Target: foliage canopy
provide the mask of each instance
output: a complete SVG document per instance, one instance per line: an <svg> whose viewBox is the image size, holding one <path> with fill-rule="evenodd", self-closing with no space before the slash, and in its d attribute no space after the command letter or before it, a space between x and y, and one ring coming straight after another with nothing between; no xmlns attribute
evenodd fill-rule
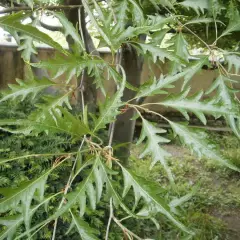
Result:
<svg viewBox="0 0 240 240"><path fill-rule="evenodd" d="M98 232L89 226L84 217L88 209L95 210L104 197L110 202L110 217L125 233L127 238L137 237L118 220L113 215L113 208L121 208L130 218L155 220L156 214L162 214L184 234L195 234L180 222L178 217L163 196L159 195L156 187L121 164L121 159L116 159L111 141L107 142L102 136L102 131L128 108L135 109L136 117L142 121L142 132L138 142L147 141L141 157L152 155L152 167L159 162L163 165L171 183L174 185L174 177L168 164L168 154L160 144L170 142L162 135L165 131L143 117L145 111L162 117L172 128L176 136L200 158L207 156L226 167L239 172L239 168L219 154L214 144L208 142L206 134L200 131L188 128L187 124L174 123L164 116L148 109L152 105L159 105L176 109L189 121L189 113L194 113L206 126L208 116L223 118L232 129L236 136L240 137L240 124L239 103L233 83L233 76L240 75L240 59L236 43L226 49L222 48L222 39L227 39L240 31L239 1L232 0L225 4L217 0L187 0L183 1L167 0L132 0L110 1L82 0L82 5L91 23L97 31L101 46L109 47L113 55L121 55L121 48L132 48L149 61L157 64L161 61L170 64L168 75L155 76L137 89L127 83L125 72L118 61L109 64L99 57L87 53L83 33L70 23L63 13L42 9L58 18L62 25L66 38L71 37L74 41L74 46L69 50L64 49L54 40L36 28L35 22L23 25L22 21L34 13L30 11L14 13L0 18L0 26L15 37L25 61L33 67L51 69L51 76L47 79L33 79L29 81L19 80L6 91L0 101L1 103L12 100L22 101L26 98L36 99L41 91L40 98L33 111L25 118L8 118L0 120L1 130L16 134L34 135L49 134L62 134L78 147L77 152L67 152L56 158L48 169L33 176L29 176L27 181L14 188L0 188L0 209L2 230L0 239L31 239L44 227L55 221L52 239L55 239L58 219L64 219L67 214L72 220L68 233L78 232L81 239L98 239ZM105 102L99 105L99 113L93 114L88 112L87 104L82 101L82 111L78 114L71 111L70 97L78 91L82 94L81 86L74 85L69 81L73 77L88 74L95 78L96 86L100 86L104 94L104 71L108 72L110 78L117 86L116 94L106 97ZM219 75L209 90L189 96L192 78L206 64L218 70ZM64 189L46 193L47 183L52 174L66 162L73 166L69 171L69 178ZM39 41L47 44L59 52L55 59L37 63L29 63L31 55L37 53L33 41ZM207 53L198 57L195 63L190 62L189 42L192 37L201 42ZM137 105L131 100L167 93L165 101ZM45 220L31 224L34 214L45 205ZM168 93L168 89L174 87L174 83L184 78L182 90L178 95ZM127 101L121 100L126 87L136 92L134 99ZM0 160L0 164L32 158L32 154ZM173 33L167 48L161 48L161 44L167 32ZM61 90L54 96L46 94L45 90L53 86ZM54 82L54 78L67 73L66 82L62 83ZM38 6L38 3L30 0L19 1L31 7ZM205 38L195 33L192 29L206 29ZM217 58L216 49L223 56L228 68ZM51 207L51 200L59 201L59 207ZM139 39L139 35L147 35L147 41L143 42ZM41 11L33 10L37 20L41 15ZM130 194L135 200L131 202L126 201ZM213 28L214 34L208 37ZM39 157L47 153L41 153Z"/></svg>

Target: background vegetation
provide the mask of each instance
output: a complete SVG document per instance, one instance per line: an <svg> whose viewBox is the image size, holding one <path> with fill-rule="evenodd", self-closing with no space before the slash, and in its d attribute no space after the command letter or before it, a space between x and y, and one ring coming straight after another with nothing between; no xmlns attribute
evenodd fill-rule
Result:
<svg viewBox="0 0 240 240"><path fill-rule="evenodd" d="M239 145L240 128L239 101L234 85L240 69L239 46L240 16L238 11L239 1L198 0L173 1L163 0L139 1L135 0L125 1L70 1L44 3L26 0L22 1L5 1L1 4L7 8L0 12L8 15L0 17L0 25L14 37L24 60L33 72L27 81L19 80L1 94L1 142L0 225L0 239L122 239L234 239L239 233L237 228L232 222L238 221L239 201ZM207 125L209 116L225 121L235 135L210 135L201 129L189 127L188 122L194 114L203 125ZM218 75L212 86L205 92L201 91L191 95L191 78L203 68L218 69ZM168 63L167 75L151 76L144 84L140 84L143 61ZM35 41L41 41L57 50L56 58L45 61L38 61ZM186 123L175 122L162 114L151 109L155 105L175 109L185 117ZM89 23L100 46L108 47L114 56L111 64L100 58L88 29ZM53 31L62 31L70 47L65 49L53 39L38 29L37 24ZM62 27L51 27L40 21L42 12L57 17ZM172 130L168 132L146 118L146 113L162 118ZM193 43L204 50L194 63L189 62ZM104 87L105 80L113 81L116 87L115 93L109 96ZM170 94L169 89L183 78L183 85L179 94ZM144 103L146 96L166 95L163 101ZM96 104L98 87L106 97L104 102ZM141 132L134 137L135 119L141 122ZM62 84L53 80L63 74L67 77ZM77 79L77 83L70 82L74 75ZM109 79L104 78L104 72L108 73ZM32 22L23 24L30 17ZM72 107L73 99L77 104Z"/></svg>

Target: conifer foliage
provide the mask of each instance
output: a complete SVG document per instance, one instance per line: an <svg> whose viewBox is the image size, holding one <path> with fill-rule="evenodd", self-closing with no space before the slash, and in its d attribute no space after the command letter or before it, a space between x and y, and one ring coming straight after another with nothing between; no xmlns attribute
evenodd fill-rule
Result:
<svg viewBox="0 0 240 240"><path fill-rule="evenodd" d="M64 135L69 142L77 147L76 152L56 153L56 159L44 171L29 177L26 181L16 186L0 187L0 239L34 239L38 232L47 227L52 229L51 240L58 239L58 228L68 216L71 220L67 234L77 233L82 240L99 239L99 231L93 228L85 216L89 209L96 210L100 201L108 201L111 209L122 209L127 218L144 219L155 222L156 215L161 214L182 233L190 236L195 233L181 222L166 199L154 185L122 165L121 160L115 157L111 140L107 142L102 132L129 108L134 109L136 116L142 123L141 135L137 143L145 145L140 157L148 155L152 158L152 168L156 164L162 164L170 181L174 185L174 177L168 163L169 154L161 145L170 142L163 135L165 131L145 118L144 112L150 112L159 116L167 122L184 145L200 158L209 157L215 162L240 173L239 168L219 154L213 143L209 143L204 132L190 128L187 124L192 112L205 126L209 116L216 118L223 118L232 129L235 135L240 137L240 110L232 76L239 75L240 61L239 52L233 49L227 50L217 46L219 42L230 35L240 31L239 2L234 0L224 4L219 0L187 0L183 1L169 0L112 0L108 1L82 0L82 7L87 15L91 25L97 32L100 45L110 48L113 56L121 54L121 47L130 46L151 63L165 62L170 65L167 75L153 76L137 89L127 82L125 72L118 61L110 63L98 57L87 53L84 41L83 31L79 30L82 26L73 26L60 10L48 9L33 0L17 1L28 6L33 10L16 12L0 17L0 26L14 36L18 43L23 58L29 66L51 70L49 78L26 80L19 80L3 93L0 104L9 101L23 101L27 98L37 101L33 110L26 118L17 117L0 119L0 130L14 134L32 136L49 134ZM80 77L88 74L95 79L96 87L101 86L104 93L104 71L108 73L109 77L117 86L114 94L105 98L104 102L99 104L97 113L88 112L87 103L83 100L82 85L75 85L70 81L72 77ZM53 39L38 29L35 23L24 24L23 20L31 16L40 20L43 10L59 19L66 39L71 38L75 44L68 50L64 49ZM190 94L192 77L201 70L204 64L217 69L218 76L208 91ZM43 62L29 63L31 54L36 54L35 41L47 44L58 52L56 57ZM159 105L179 111L186 119L186 124L175 123L164 116L151 110L151 105ZM69 180L63 179L65 188L56 190L47 184L58 169L67 162L72 166L65 172ZM197 58L193 64L189 59L189 34L206 47L206 54ZM215 29L216 35L213 43L202 39L190 29L197 26ZM1 165L45 156L49 153L17 156L0 160ZM73 112L69 99L77 93L82 94L82 108L80 113ZM165 100L137 105L132 100L156 95L165 95ZM135 97L129 101L122 101L123 92L127 88L135 90ZM177 94L170 94L167 89L175 87L176 82L183 80L182 91ZM217 49L223 57L228 67L220 61L213 61ZM163 48L164 36L169 32L174 32L167 46ZM123 234L128 240L136 237L129 229L124 229ZM48 95L45 90L52 86L58 89L57 95ZM59 83L54 79L64 74L67 81ZM138 36L143 34L147 36L145 43L139 40ZM34 218L41 209L43 218ZM110 228L106 223L106 240ZM134 201L128 202L129 195L133 196ZM115 221L123 231L123 225L119 222ZM114 217L110 215L109 222L113 221ZM221 22L223 15L225 24Z"/></svg>

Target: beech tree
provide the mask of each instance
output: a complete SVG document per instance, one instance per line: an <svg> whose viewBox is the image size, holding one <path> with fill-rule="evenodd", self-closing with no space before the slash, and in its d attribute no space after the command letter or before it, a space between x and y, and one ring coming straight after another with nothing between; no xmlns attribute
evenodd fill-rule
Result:
<svg viewBox="0 0 240 240"><path fill-rule="evenodd" d="M183 1L167 0L145 0L99 1L94 0L66 1L61 5L41 3L37 1L27 0L17 2L7 1L3 4L10 7L0 12L9 14L0 18L0 26L10 33L16 40L22 53L22 57L31 67L45 72L40 78L36 77L29 81L19 80L3 93L0 103L7 101L22 101L27 98L35 99L41 92L41 98L34 110L26 119L0 119L1 130L14 134L37 135L52 133L67 135L78 147L78 151L52 154L49 156L58 156L47 171L34 176L28 176L29 181L14 189L10 188L0 189L0 206L2 230L0 239L32 239L40 231L54 221L52 240L57 239L58 220L68 215L73 220L68 233L78 233L81 239L99 239L99 233L89 225L84 217L87 208L96 209L98 204L103 201L103 194L109 203L110 213L105 239L108 237L112 221L120 227L127 238L141 239L114 216L114 209L121 208L126 214L126 218L147 219L156 223L155 215L162 214L184 234L195 234L180 222L176 214L176 209L183 201L184 197L172 204L166 201L163 196L159 196L155 185L134 173L126 166L129 153L129 147L120 150L117 155L112 141L132 142L135 119L142 121L142 132L136 144L140 144L145 141L141 157L151 155L153 168L155 164L162 164L171 184L174 185L174 177L168 164L169 153L161 146L170 141L162 136L166 131L144 117L144 113L151 113L165 120L182 143L200 158L207 157L219 164L239 173L239 168L219 153L213 143L208 141L207 135L203 130L188 128L187 123L190 118L188 113L193 113L206 126L208 116L223 118L233 131L236 136L240 137L239 103L233 83L233 76L239 76L240 62L237 39L226 43L227 39L236 39L240 30L240 16L238 11L239 1L229 1L225 4L216 0L187 0ZM70 47L66 50L53 39L36 28L36 21L38 22L43 11L58 18L62 25L61 29ZM217 69L219 75L207 92L200 91L190 96L191 78L204 66ZM73 164L64 190L60 190L47 195L45 189L49 178L65 161ZM140 81L143 59L158 65L160 61L169 63L169 69L166 75L154 76L141 85ZM86 26L86 16L96 30L101 45L110 48L113 58L112 64L104 61L97 52ZM161 114L150 109L154 105L176 109L187 119L185 124L176 123ZM32 60L37 51L35 41L44 43L54 48L57 52L56 57L45 61ZM193 63L189 61L190 54L189 47L192 38L205 48L206 52ZM109 80L116 84L116 92L111 96L107 95L104 86L104 71L108 72ZM32 218L43 205L52 209L45 213L45 220L31 225ZM73 113L69 98L79 92L80 113ZM47 155L48 153L20 156L13 158L0 160L0 164ZM177 94L169 94L168 89L183 78L182 90ZM157 102L142 103L142 99L156 95L166 95L165 100ZM99 87L106 96L105 101L97 106L96 99L96 91ZM172 34L168 47L161 47L167 33ZM53 96L44 91L51 86L60 90ZM60 83L52 80L66 73L66 82ZM134 206L130 206L126 196L133 194L135 201ZM33 23L23 25L22 21L31 16ZM78 78L76 86L70 81L73 76ZM107 141L102 133L109 129ZM224 59L224 63L218 60L219 55ZM46 69L51 71L50 77L46 73ZM49 200L55 199L55 205ZM39 22L42 26L49 27Z"/></svg>

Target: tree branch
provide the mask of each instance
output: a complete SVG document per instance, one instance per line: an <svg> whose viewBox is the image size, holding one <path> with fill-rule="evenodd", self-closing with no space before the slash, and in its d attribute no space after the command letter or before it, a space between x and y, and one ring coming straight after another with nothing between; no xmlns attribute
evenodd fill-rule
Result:
<svg viewBox="0 0 240 240"><path fill-rule="evenodd" d="M52 26L45 23L41 21L39 21L40 25L44 28L51 31L57 31L62 32L63 28L60 26Z"/></svg>
<svg viewBox="0 0 240 240"><path fill-rule="evenodd" d="M16 12L21 11L26 11L43 10L55 10L66 9L70 9L79 8L83 6L81 5L61 5L57 6L53 6L35 7L32 8L27 6L16 7L12 7L1 10L0 13L1 14Z"/></svg>
<svg viewBox="0 0 240 240"><path fill-rule="evenodd" d="M60 26L55 26L49 25L45 23L33 16L30 17L32 20L33 21L37 20L41 27L45 28L46 29L52 31L57 31L62 32L63 28Z"/></svg>
<svg viewBox="0 0 240 240"><path fill-rule="evenodd" d="M38 6L31 8L31 7L19 5L17 6L7 8L0 11L0 14L10 13L14 12L25 11L44 10L59 10L80 8L84 5L80 4L78 5L67 5L49 6ZM102 2L106 0L104 0L99 0L96 2ZM90 5L92 5L91 3Z"/></svg>

